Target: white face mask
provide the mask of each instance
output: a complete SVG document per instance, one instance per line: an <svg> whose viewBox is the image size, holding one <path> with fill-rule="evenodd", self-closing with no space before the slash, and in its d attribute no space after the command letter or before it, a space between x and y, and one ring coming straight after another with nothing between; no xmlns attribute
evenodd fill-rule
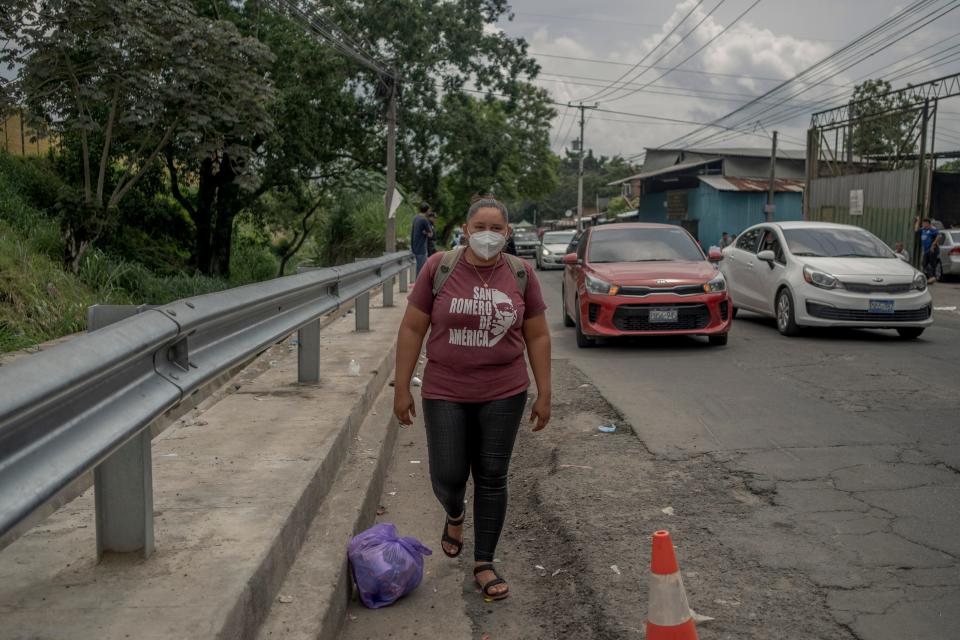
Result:
<svg viewBox="0 0 960 640"><path fill-rule="evenodd" d="M483 231L470 234L469 240L469 244L472 250L483 260L489 260L497 256L506 244L506 237L499 233L491 231Z"/></svg>

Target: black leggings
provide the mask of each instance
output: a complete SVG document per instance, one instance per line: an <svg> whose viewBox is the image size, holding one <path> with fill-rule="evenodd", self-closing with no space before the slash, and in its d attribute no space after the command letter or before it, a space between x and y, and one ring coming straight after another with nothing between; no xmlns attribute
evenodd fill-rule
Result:
<svg viewBox="0 0 960 640"><path fill-rule="evenodd" d="M504 523L507 506L507 476L512 450L523 414L527 396L525 391L509 398L481 403L461 403L442 400L423 399L423 406L429 454L430 472L434 493L450 517L456 519L463 513L466 484L472 470L475 485L474 498L475 561L493 561L496 546Z"/></svg>

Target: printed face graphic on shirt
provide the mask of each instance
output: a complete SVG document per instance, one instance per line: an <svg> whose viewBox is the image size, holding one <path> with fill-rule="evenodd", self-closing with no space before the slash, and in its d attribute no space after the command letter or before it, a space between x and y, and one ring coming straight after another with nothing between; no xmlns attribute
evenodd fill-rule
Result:
<svg viewBox="0 0 960 640"><path fill-rule="evenodd" d="M462 327L450 327L449 332L449 344L466 347L493 347L501 341L517 320L517 312L510 297L497 289L474 287L473 298L452 298L449 310L450 315L475 316L478 320L467 319Z"/></svg>

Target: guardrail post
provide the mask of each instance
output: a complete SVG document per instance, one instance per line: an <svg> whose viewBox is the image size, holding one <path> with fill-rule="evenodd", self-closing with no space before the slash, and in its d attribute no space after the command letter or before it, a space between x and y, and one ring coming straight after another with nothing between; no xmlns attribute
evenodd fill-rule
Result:
<svg viewBox="0 0 960 640"><path fill-rule="evenodd" d="M298 330L298 382L303 383L314 383L319 382L320 376L320 321L316 320L309 323Z"/></svg>
<svg viewBox="0 0 960 640"><path fill-rule="evenodd" d="M399 273L399 292L404 293L408 291L408 285L409 269L404 267Z"/></svg>
<svg viewBox="0 0 960 640"><path fill-rule="evenodd" d="M370 292L366 291L357 297L355 303L356 331L370 331Z"/></svg>
<svg viewBox="0 0 960 640"><path fill-rule="evenodd" d="M152 455L150 429L145 429L117 449L94 470L97 553L99 559L106 553L124 553L141 552L146 559L154 552L153 495L152 478ZM87 325L90 332L142 312L146 306L108 305L97 305L88 309Z"/></svg>
<svg viewBox="0 0 960 640"><path fill-rule="evenodd" d="M395 277L391 277L384 281L382 292L383 308L394 307L394 285Z"/></svg>

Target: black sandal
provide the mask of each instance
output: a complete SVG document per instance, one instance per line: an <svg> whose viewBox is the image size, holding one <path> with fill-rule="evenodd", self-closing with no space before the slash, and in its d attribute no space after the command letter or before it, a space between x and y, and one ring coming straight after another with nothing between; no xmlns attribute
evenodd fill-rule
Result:
<svg viewBox="0 0 960 640"><path fill-rule="evenodd" d="M501 584L507 584L505 580L498 575L492 563L476 565L473 571L475 577L480 573L486 571L492 572L496 577L485 584L481 585L481 590L486 600L501 600L505 598L509 595L509 590L496 594L491 593L488 589Z"/></svg>
<svg viewBox="0 0 960 640"><path fill-rule="evenodd" d="M459 520L453 520L447 514L442 535L442 543L446 543L456 548L455 552L451 553L445 546L441 545L443 551L449 558L455 558L460 555L463 547L463 541L452 538L448 533L448 525L458 526L462 526L465 519L465 512Z"/></svg>

